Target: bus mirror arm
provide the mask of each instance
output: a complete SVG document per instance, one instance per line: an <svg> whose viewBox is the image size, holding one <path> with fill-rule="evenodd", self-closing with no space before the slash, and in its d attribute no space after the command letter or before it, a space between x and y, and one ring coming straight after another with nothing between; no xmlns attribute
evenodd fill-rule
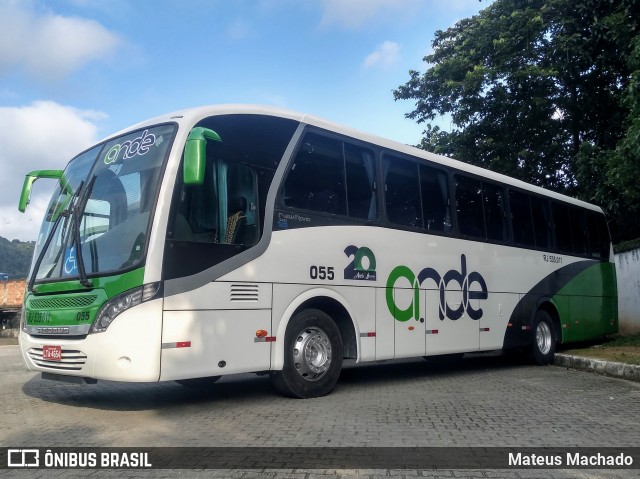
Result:
<svg viewBox="0 0 640 479"><path fill-rule="evenodd" d="M42 178L61 179L63 175L63 170L37 170L31 172L26 175L21 194L18 208L20 212L24 213L28 204L30 203L31 189L33 184L37 179Z"/></svg>
<svg viewBox="0 0 640 479"><path fill-rule="evenodd" d="M191 130L185 145L183 179L185 185L201 185L204 181L206 158L206 148L207 140L222 142L221 138L215 131L201 127L196 127Z"/></svg>

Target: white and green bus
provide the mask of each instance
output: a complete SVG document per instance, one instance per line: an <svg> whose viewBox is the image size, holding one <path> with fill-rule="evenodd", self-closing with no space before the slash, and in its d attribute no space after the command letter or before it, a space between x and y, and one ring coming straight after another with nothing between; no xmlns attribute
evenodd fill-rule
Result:
<svg viewBox="0 0 640 479"><path fill-rule="evenodd" d="M617 294L612 248L605 218L600 208L470 165L304 115L265 107L229 105L188 109L140 123L97 144L72 159L64 170L41 170L27 174L19 208L24 212L34 180L47 177L58 181L36 244L21 321L20 345L26 365L46 378L84 382L103 380L142 382L177 381L186 384L204 384L228 374L269 372L278 391L294 397L318 397L333 390L345 359L359 362L513 349L526 350L537 364L551 363L557 344L600 337L617 331Z"/></svg>

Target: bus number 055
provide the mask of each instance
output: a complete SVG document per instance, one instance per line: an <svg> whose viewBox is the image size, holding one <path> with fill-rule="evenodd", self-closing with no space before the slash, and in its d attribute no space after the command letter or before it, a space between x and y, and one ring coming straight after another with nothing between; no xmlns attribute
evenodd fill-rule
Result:
<svg viewBox="0 0 640 479"><path fill-rule="evenodd" d="M333 280L335 276L334 273L334 268L332 267L319 266L311 265L309 271L311 279L329 280Z"/></svg>

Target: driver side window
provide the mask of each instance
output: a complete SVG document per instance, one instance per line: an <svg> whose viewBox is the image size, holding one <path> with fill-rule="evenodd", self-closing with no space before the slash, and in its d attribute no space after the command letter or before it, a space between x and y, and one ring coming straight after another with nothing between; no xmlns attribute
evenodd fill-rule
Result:
<svg viewBox="0 0 640 479"><path fill-rule="evenodd" d="M256 174L253 168L244 164L230 163L208 157L205 169L205 178L202 185L182 185L180 195L175 214L172 228L169 232L170 240L251 246L258 241L257 188Z"/></svg>

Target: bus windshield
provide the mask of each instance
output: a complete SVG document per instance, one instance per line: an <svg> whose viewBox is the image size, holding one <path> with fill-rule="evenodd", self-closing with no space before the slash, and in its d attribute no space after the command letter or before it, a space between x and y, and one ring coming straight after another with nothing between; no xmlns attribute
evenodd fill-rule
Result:
<svg viewBox="0 0 640 479"><path fill-rule="evenodd" d="M82 278L83 274L95 276L127 270L136 267L142 262L146 249L150 219L161 177L162 168L175 132L175 125L160 125L124 135L98 145L77 156L69 163L52 196L38 239L34 256L35 281Z"/></svg>

